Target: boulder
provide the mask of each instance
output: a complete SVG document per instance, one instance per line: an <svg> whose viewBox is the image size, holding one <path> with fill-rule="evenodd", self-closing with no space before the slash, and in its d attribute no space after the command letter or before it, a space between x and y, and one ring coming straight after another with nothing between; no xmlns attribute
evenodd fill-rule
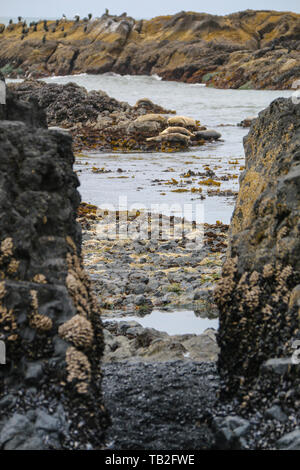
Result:
<svg viewBox="0 0 300 470"><path fill-rule="evenodd" d="M300 450L300 430L298 427L297 429L284 435L276 442L276 446L278 450Z"/></svg>
<svg viewBox="0 0 300 470"><path fill-rule="evenodd" d="M35 99L41 108L46 112L48 125L64 127L72 127L77 124L87 125L87 123L99 122L99 115L104 115L112 113L121 113L132 108L126 103L120 102L115 99L110 97L104 92L100 90L88 92L85 88L71 82L64 85L53 83L47 83L32 79L28 79L21 83L10 84L9 87L23 102Z"/></svg>
<svg viewBox="0 0 300 470"><path fill-rule="evenodd" d="M127 128L127 133L130 134L139 134L145 137L150 135L154 135L160 132L161 128L162 128L161 123L157 121L149 120L142 121L135 120L135 121L130 123Z"/></svg>
<svg viewBox="0 0 300 470"><path fill-rule="evenodd" d="M220 324L218 342L221 349L218 362L219 370L225 384L224 392L229 394L238 393L249 397L246 391L259 385L262 390L268 386L269 398L278 395L285 382L276 374L266 374L265 367L260 366L269 359L277 358L288 362L293 353L292 342L299 337L300 231L300 134L299 130L300 106L289 99L280 98L271 103L269 107L260 113L244 140L246 167L240 178L240 190L231 222L229 246L226 263L224 264L222 277L215 291L215 297L220 313ZM287 374L291 374L289 383L293 384L298 373L296 366L287 368Z"/></svg>
<svg viewBox="0 0 300 470"><path fill-rule="evenodd" d="M84 449L87 445L99 446L103 440L107 419L101 396L101 373L100 362L104 346L99 307L89 279L83 267L81 257L81 230L76 221L76 214L80 199L77 189L79 183L73 168L72 138L63 132L34 127L35 120L30 118L41 112L26 103L23 123L21 111L17 121L0 120L0 339L6 344L6 364L0 366L0 402L9 395L16 406L3 409L1 413L0 430L0 448L8 449L23 448L71 448L75 445ZM7 105L6 114L10 116L21 110L23 105L12 95ZM58 416L70 424L60 427L57 421ZM52 431L46 427L53 424ZM53 439L48 437L53 430Z"/></svg>

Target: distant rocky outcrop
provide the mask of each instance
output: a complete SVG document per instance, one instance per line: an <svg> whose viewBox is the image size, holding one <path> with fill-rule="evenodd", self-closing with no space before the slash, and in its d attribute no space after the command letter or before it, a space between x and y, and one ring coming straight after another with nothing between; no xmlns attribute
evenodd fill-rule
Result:
<svg viewBox="0 0 300 470"><path fill-rule="evenodd" d="M219 370L224 381L224 392L228 395L239 394L244 407L253 399L261 400L262 395L269 407L275 399L295 406L299 403L298 366L292 363L294 341L299 340L300 282L300 133L299 125L300 105L293 103L291 99L280 98L258 115L244 141L246 160L246 169L241 176L239 195L231 222L229 251L221 280L214 294L220 311L220 326L218 342L221 349L218 362Z"/></svg>
<svg viewBox="0 0 300 470"><path fill-rule="evenodd" d="M64 75L86 72L95 74L109 72L134 75L141 74L159 74L163 79L206 84L221 88L264 88L283 89L290 88L294 80L300 77L300 50L299 45L300 15L295 13L261 10L257 11L247 10L225 16L210 15L205 13L181 12L172 16L162 16L147 20L136 20L130 17L105 14L100 18L90 20L68 21L64 18L56 21L33 23L25 28L22 22L5 27L0 25L0 67L9 76L33 76Z"/></svg>
<svg viewBox="0 0 300 470"><path fill-rule="evenodd" d="M47 122L44 113L32 104L19 102L13 94L9 93L7 104L1 111L5 118L0 121L0 339L6 345L6 365L0 365L0 449L100 448L107 420L101 394L101 370L100 363L104 345L99 308L89 279L83 268L81 257L81 230L76 221L76 213L80 198L77 188L79 183L73 168L74 157L71 148L72 138L60 131L52 131L36 126L38 115L41 123Z"/></svg>
<svg viewBox="0 0 300 470"><path fill-rule="evenodd" d="M123 151L142 150L146 151L151 150L180 150L191 145L201 145L207 140L218 140L222 135L214 131L210 132L193 119L182 116L167 116L176 113L160 106L145 98L138 100L136 104L132 106L125 102L121 102L109 96L101 90L88 92L85 88L73 83L63 85L47 83L33 79L28 79L21 83L8 85L19 99L28 102L35 100L46 113L48 126L61 127L69 130L73 137L74 145L76 149L96 148L102 150L114 150ZM194 130L193 134L187 129ZM201 130L206 132L201 134Z"/></svg>

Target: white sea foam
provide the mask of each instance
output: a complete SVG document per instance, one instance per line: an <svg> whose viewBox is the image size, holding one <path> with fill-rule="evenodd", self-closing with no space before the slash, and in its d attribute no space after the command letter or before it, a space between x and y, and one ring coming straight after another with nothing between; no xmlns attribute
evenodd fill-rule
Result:
<svg viewBox="0 0 300 470"><path fill-rule="evenodd" d="M157 74L153 74L151 77L159 81L163 80L162 79L162 77L161 77Z"/></svg>

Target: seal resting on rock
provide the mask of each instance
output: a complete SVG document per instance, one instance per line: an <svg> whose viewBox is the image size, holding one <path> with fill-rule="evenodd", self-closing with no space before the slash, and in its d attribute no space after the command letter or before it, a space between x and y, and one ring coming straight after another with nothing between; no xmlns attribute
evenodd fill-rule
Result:
<svg viewBox="0 0 300 470"><path fill-rule="evenodd" d="M190 138L191 137L178 133L173 133L171 134L159 135L159 136L147 138L146 141L149 142L164 142L175 143L179 143L183 144L187 146L189 144Z"/></svg>
<svg viewBox="0 0 300 470"><path fill-rule="evenodd" d="M173 126L175 127L169 127L160 133L160 135L165 135L177 133L192 137L195 135L192 133L187 129L186 129L183 127Z"/></svg>
<svg viewBox="0 0 300 470"><path fill-rule="evenodd" d="M138 117L135 121L136 122L141 122L150 121L159 122L163 124L167 124L167 119L163 116L159 114L156 114L152 113L150 114L146 114Z"/></svg>
<svg viewBox="0 0 300 470"><path fill-rule="evenodd" d="M195 120L191 118L183 116L173 116L168 119L167 123L169 126L173 126L188 127L197 128L197 125Z"/></svg>

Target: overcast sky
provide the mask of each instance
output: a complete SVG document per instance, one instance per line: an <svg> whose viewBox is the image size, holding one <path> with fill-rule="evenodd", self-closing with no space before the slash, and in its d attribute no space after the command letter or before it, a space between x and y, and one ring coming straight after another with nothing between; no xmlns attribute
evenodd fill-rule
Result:
<svg viewBox="0 0 300 470"><path fill-rule="evenodd" d="M300 0L210 0L206 2L197 0L126 0L109 0L105 1L93 0L52 0L48 1L38 0L1 0L0 16L10 16L15 17L19 15L30 17L60 17L64 12L70 19L77 13L81 16L86 16L89 12L96 16L101 16L107 6L111 14L120 14L126 11L128 15L138 18L148 18L160 15L173 14L183 10L190 11L204 12L221 15L243 10L248 9L269 9L281 11L292 11L300 13Z"/></svg>

